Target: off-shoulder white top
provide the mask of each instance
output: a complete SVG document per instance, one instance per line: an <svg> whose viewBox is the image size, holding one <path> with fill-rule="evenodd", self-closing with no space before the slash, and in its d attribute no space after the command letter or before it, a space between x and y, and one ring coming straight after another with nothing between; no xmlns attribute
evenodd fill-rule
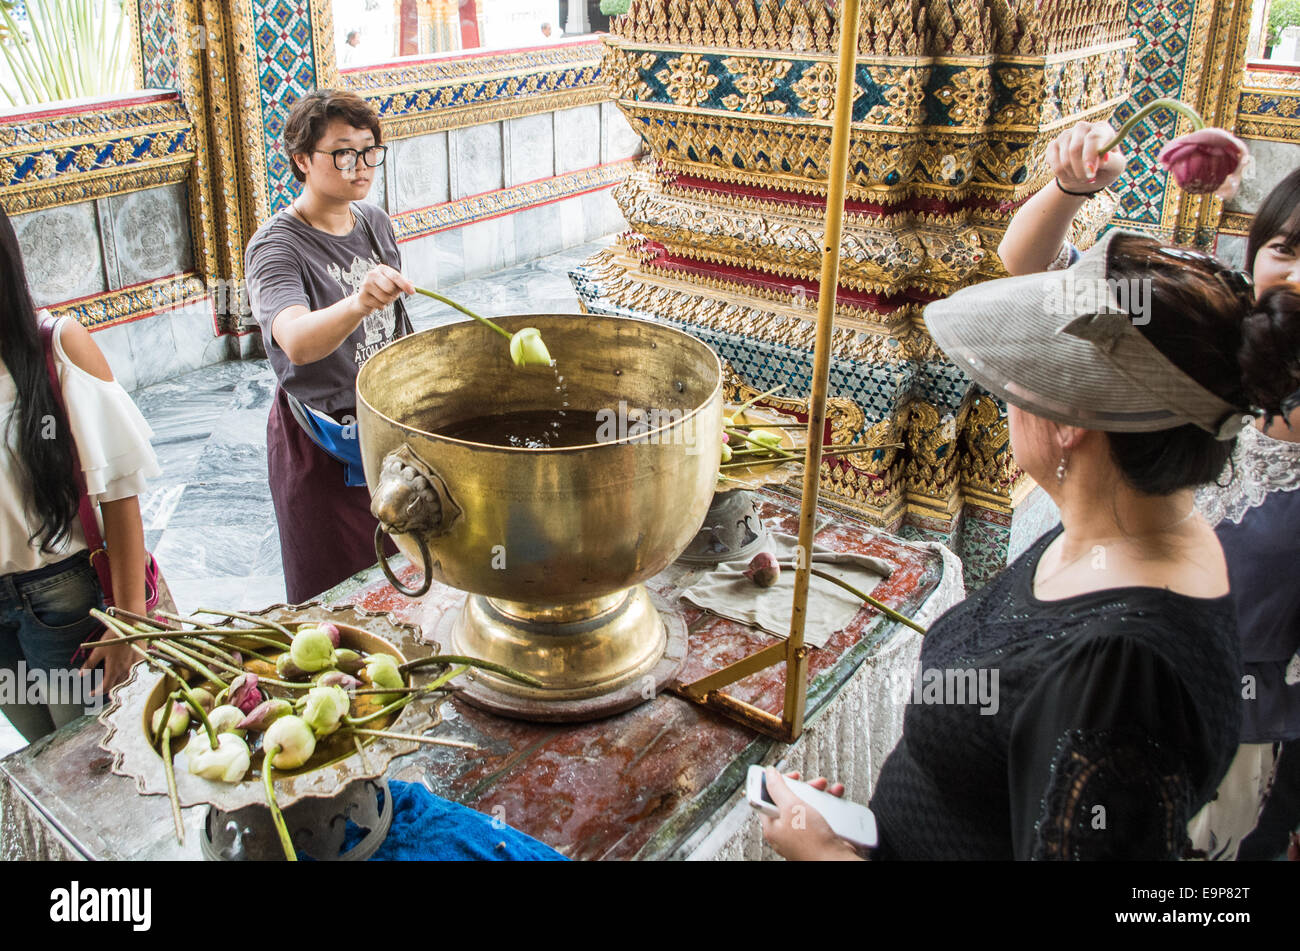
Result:
<svg viewBox="0 0 1300 951"><path fill-rule="evenodd" d="M153 432L125 390L116 381L106 382L76 366L66 355L60 341L64 320L60 320L54 335L55 359L71 426L92 504L115 501L144 493L147 479L161 475L150 441ZM39 524L27 498L27 476L17 457L17 428L11 420L17 396L13 379L0 361L0 424L3 428L3 449L0 453L0 575L33 570L58 561L87 547L79 521L74 519L70 537L51 554L44 553L29 539Z"/></svg>

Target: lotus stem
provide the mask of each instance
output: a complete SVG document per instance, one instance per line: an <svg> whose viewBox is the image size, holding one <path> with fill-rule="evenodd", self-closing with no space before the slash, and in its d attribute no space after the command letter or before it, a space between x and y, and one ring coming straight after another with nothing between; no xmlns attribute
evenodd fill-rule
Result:
<svg viewBox="0 0 1300 951"><path fill-rule="evenodd" d="M285 820L275 797L272 760L280 751L280 747L273 747L269 750L264 750L263 778L267 801L281 846L288 861L297 861L296 850L289 834Z"/></svg>
<svg viewBox="0 0 1300 951"><path fill-rule="evenodd" d="M160 651L170 655L175 661L199 674L212 683L226 689L229 685L215 674L207 665L189 658L183 653L177 650L166 641L159 641L156 645Z"/></svg>
<svg viewBox="0 0 1300 951"><path fill-rule="evenodd" d="M926 629L910 618L888 607L878 600L836 577L815 568L809 568L810 574L830 582L850 592L888 617L912 628L922 634L926 634Z"/></svg>
<svg viewBox="0 0 1300 951"><path fill-rule="evenodd" d="M217 616L222 616L232 619L239 619L255 625L255 628L269 628L292 639L293 633L285 626L265 618L260 618L238 612L222 611L200 608L192 613L197 614L203 614Z"/></svg>
<svg viewBox="0 0 1300 951"><path fill-rule="evenodd" d="M173 818L178 844L183 846L185 841L184 826L176 784L170 744L171 738L170 724L164 724L161 741L160 750L164 763L164 768Z"/></svg>
<svg viewBox="0 0 1300 951"><path fill-rule="evenodd" d="M508 340L512 340L512 335L492 321L479 315L450 299L427 289L416 287L415 292L439 301L465 314L487 326L503 336Z"/></svg>
<svg viewBox="0 0 1300 951"><path fill-rule="evenodd" d="M354 733L352 737L362 768L367 772L371 770L364 752L363 745L359 736Z"/></svg>
<svg viewBox="0 0 1300 951"><path fill-rule="evenodd" d="M371 713L359 718L353 718L347 715L343 716L343 722L354 727L380 718L399 710L413 700L416 695L408 694ZM393 690L384 692L397 692Z"/></svg>
<svg viewBox="0 0 1300 951"><path fill-rule="evenodd" d="M733 419L740 417L744 412L758 401L774 394L785 388L785 384L779 384L779 385L765 392L758 394L745 402L737 410L730 414Z"/></svg>
<svg viewBox="0 0 1300 951"><path fill-rule="evenodd" d="M773 453L791 460L800 461L800 457L781 449L765 446L761 443L755 440L748 434L735 430L733 432L747 443L758 448L767 450Z"/></svg>
<svg viewBox="0 0 1300 951"><path fill-rule="evenodd" d="M164 630L183 630L183 628L174 628L171 621L139 615L116 606L109 606L106 612L114 617L120 617L137 624L149 624Z"/></svg>
<svg viewBox="0 0 1300 951"><path fill-rule="evenodd" d="M530 676L494 662L458 655L445 655L440 654L407 662L399 666L399 671L403 673L426 666L450 664L462 664L495 672L527 685L539 687L545 686L542 682Z"/></svg>
<svg viewBox="0 0 1300 951"><path fill-rule="evenodd" d="M481 748L476 745L459 741L437 739L410 734L406 734L377 730L353 728L353 732L357 734L409 741L428 745L447 746L475 750Z"/></svg>
<svg viewBox="0 0 1300 951"><path fill-rule="evenodd" d="M216 733L201 705L194 698L186 686L182 683L180 688L169 696L174 699L183 699L195 715L201 722L208 735L211 748L215 751L219 746Z"/></svg>
<svg viewBox="0 0 1300 951"><path fill-rule="evenodd" d="M1193 124L1194 131L1205 127L1205 123L1201 116L1193 109L1179 100L1168 98L1158 98L1145 105L1124 123L1111 141L1099 150L1099 155L1104 155L1112 149L1119 145L1138 123L1159 108L1167 108L1188 118Z"/></svg>

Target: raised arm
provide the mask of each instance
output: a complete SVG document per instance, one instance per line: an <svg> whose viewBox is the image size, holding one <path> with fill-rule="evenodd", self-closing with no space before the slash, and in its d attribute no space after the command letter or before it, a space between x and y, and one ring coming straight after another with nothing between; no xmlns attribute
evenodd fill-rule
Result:
<svg viewBox="0 0 1300 951"><path fill-rule="evenodd" d="M1087 199L1087 194L1071 195L1066 192L1090 193L1102 190L1120 177L1128 160L1119 148L1113 149L1102 159L1098 154L1100 147L1113 138L1114 130L1107 122L1092 123L1079 122L1071 129L1061 133L1048 147L1046 159L1056 178L1025 203L1012 219L997 251L1008 272L1013 275L1039 272L1047 269L1059 253L1074 218Z"/></svg>

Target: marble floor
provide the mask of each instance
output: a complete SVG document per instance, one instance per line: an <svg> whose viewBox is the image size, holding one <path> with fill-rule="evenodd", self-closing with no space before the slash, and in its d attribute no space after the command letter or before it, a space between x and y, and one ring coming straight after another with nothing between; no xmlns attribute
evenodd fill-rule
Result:
<svg viewBox="0 0 1300 951"><path fill-rule="evenodd" d="M276 525L266 477L265 427L276 381L266 359L221 363L135 391L132 397L155 432L153 442L163 474L140 499L147 546L156 556L182 614L200 608L256 609L285 600ZM579 313L579 307L567 274L569 269L613 241L610 237L445 289L443 293L484 316L530 313ZM409 306L413 324L420 330L466 318L450 307L418 297ZM0 758L23 746L23 739L0 714Z"/></svg>

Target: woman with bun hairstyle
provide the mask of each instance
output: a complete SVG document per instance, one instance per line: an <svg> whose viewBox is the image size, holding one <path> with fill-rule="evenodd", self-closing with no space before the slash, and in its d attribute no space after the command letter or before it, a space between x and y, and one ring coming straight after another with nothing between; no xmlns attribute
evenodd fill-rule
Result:
<svg viewBox="0 0 1300 951"><path fill-rule="evenodd" d="M1236 751L1241 717L1240 649L1223 548L1194 505L1194 490L1221 472L1243 427L1260 411L1275 413L1300 383L1300 368L1274 356L1300 348L1300 295L1283 285L1256 300L1240 275L1206 255L1163 246L1149 237L1116 230L1107 233L1069 268L981 283L926 307L925 321L939 348L981 386L1007 403L1012 448L1018 464L1050 494L1062 520L994 579L935 621L923 642L920 668L996 670L999 703L991 714L969 701L908 705L902 738L883 767L871 802L882 840L873 859L1179 859L1189 852L1188 821L1214 795ZM851 858L854 853L769 770L768 786L782 814L763 821L774 848L790 858ZM1143 314L1122 305L1113 288L1130 281L1150 282Z"/></svg>
<svg viewBox="0 0 1300 951"><path fill-rule="evenodd" d="M1249 851L1255 858L1278 853L1287 846L1287 834L1300 819L1300 747L1292 752L1287 769L1277 765L1281 742L1300 737L1300 588L1275 584L1275 566L1300 563L1300 467L1300 394L1289 394L1274 414L1263 416L1240 436L1228 469L1197 493L1197 505L1224 545L1238 617L1244 662L1242 747L1214 801L1196 818L1192 831L1197 847L1211 857L1231 860L1255 823L1265 794L1275 773L1265 827ZM1109 123L1080 123L1050 144L1046 157L1056 179L1029 200L1012 221L998 251L1009 273L1018 274L1068 264L1078 253L1064 240L1071 223L1089 195L1110 185L1123 173L1126 157L1117 150L1098 156L1098 148L1114 135ZM1256 211L1245 249L1244 265L1260 298L1272 288L1300 280L1300 169L1294 170L1273 188ZM1300 352L1271 339L1272 329L1261 325L1246 329L1260 357L1293 364ZM1289 684L1286 670L1294 657L1298 669Z"/></svg>
<svg viewBox="0 0 1300 951"><path fill-rule="evenodd" d="M79 648L103 628L88 612L105 604L79 517L80 497L73 452L80 461L86 490L101 522L111 570L114 604L142 615L146 609L146 554L138 499L147 478L159 475L149 427L113 374L90 334L73 318L53 319L33 306L15 232L8 218L0 211L0 417L4 422L0 467L0 667L18 686L19 697L2 705L4 716L31 742L85 713L83 705L65 697L24 695L31 682L21 672L44 671L47 684L66 683ZM102 695L125 678L135 660L128 646L111 647L108 638L91 650L82 667L85 671L103 664ZM53 324L50 340L61 393L56 393L49 376L41 323Z"/></svg>

